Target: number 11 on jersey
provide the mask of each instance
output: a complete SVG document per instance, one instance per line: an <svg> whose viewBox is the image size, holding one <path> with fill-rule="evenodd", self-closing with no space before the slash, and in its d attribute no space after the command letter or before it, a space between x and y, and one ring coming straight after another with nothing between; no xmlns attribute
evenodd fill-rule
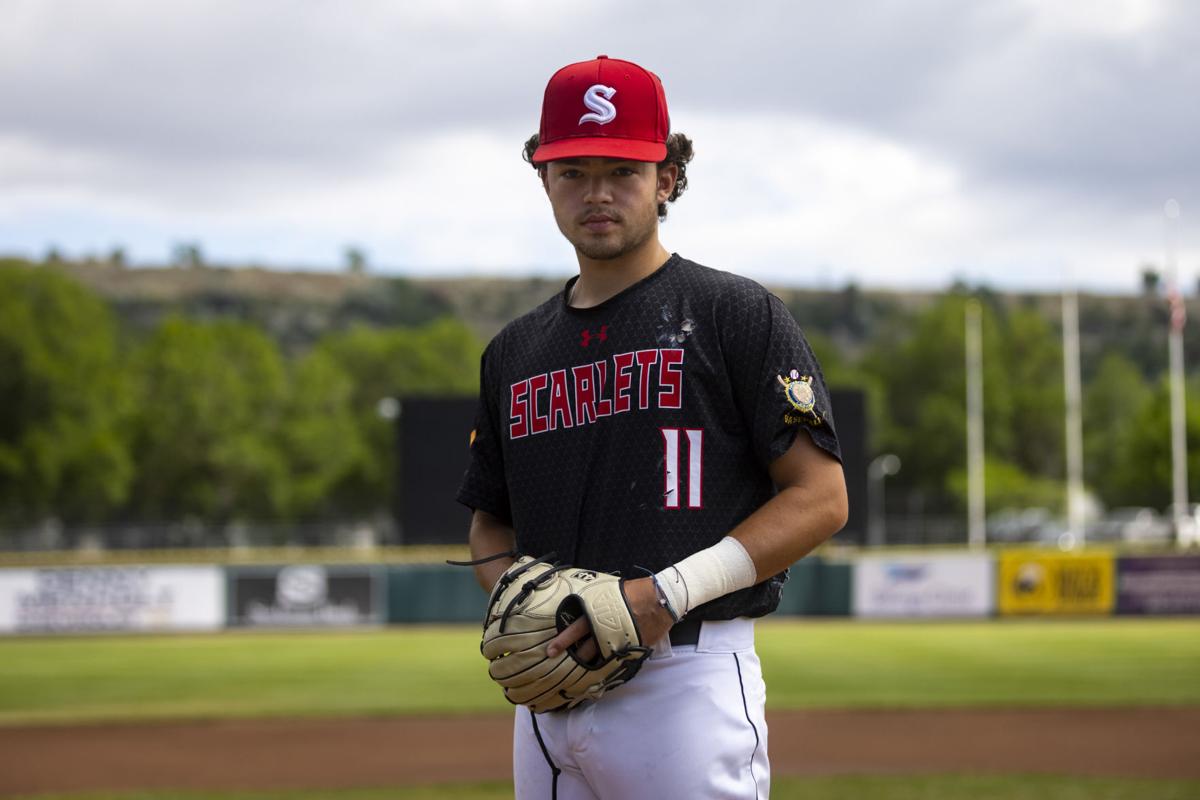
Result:
<svg viewBox="0 0 1200 800"><path fill-rule="evenodd" d="M682 441L687 449L687 508L702 508L702 463L703 429L691 429L665 428L661 430L664 438L665 452L664 462L665 474L664 503L666 508L679 508L681 504L680 475L680 446ZM680 433L685 434L686 439L681 437Z"/></svg>

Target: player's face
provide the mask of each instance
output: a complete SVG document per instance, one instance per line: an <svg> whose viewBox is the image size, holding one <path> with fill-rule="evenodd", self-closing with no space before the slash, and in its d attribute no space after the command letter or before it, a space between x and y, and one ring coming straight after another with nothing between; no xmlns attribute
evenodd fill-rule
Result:
<svg viewBox="0 0 1200 800"><path fill-rule="evenodd" d="M582 158L549 162L544 182L559 229L581 254L595 260L615 259L638 248L655 235L657 228L657 204L666 200L674 186L674 167L658 170L655 163L602 158Z"/></svg>

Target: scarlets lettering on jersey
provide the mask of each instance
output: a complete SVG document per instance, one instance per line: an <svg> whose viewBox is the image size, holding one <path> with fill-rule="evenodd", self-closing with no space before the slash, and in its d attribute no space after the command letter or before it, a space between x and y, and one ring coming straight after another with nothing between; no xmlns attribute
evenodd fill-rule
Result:
<svg viewBox="0 0 1200 800"><path fill-rule="evenodd" d="M509 438L514 439L594 423L603 418L638 410L659 409L680 409L682 403L684 350L680 348L647 349L618 353L604 360L581 363L568 368L537 374L511 384L509 394Z"/></svg>

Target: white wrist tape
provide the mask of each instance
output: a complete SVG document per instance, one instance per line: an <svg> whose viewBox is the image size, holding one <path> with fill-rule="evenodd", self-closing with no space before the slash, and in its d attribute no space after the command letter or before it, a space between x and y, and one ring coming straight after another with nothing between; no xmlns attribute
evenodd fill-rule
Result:
<svg viewBox="0 0 1200 800"><path fill-rule="evenodd" d="M698 552L663 570L655 575L668 597L669 603L681 617L701 604L738 590L752 586L756 583L756 570L752 560L743 545L737 539L727 536L717 544Z"/></svg>

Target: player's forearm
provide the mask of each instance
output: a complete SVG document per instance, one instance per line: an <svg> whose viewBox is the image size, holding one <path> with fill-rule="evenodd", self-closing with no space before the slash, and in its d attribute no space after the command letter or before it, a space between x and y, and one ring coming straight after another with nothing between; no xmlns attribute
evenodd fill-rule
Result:
<svg viewBox="0 0 1200 800"><path fill-rule="evenodd" d="M777 574L798 561L832 536L845 525L848 511L844 481L839 478L818 486L786 486L774 497L741 523L730 535L741 543L753 562L759 581Z"/></svg>
<svg viewBox="0 0 1200 800"><path fill-rule="evenodd" d="M770 474L779 491L774 497L749 516L730 534L744 546L755 566L759 581L782 571L806 555L846 525L848 506L843 467L835 458L817 446L810 437L802 433L797 436L790 449L770 465Z"/></svg>
<svg viewBox="0 0 1200 800"><path fill-rule="evenodd" d="M469 533L469 546L472 560L487 558L497 554L512 551L515 545L515 532L511 526L505 524L487 512L476 510L473 515ZM476 578L484 591L490 592L501 575L511 566L515 559L508 557L504 557L474 566Z"/></svg>
<svg viewBox="0 0 1200 800"><path fill-rule="evenodd" d="M790 566L832 535L845 524L845 502L839 503L836 490L818 499L796 486L784 489L715 545L700 551L657 573L654 578L662 591L661 601L675 618L681 618L698 606L725 595L752 586Z"/></svg>
<svg viewBox="0 0 1200 800"><path fill-rule="evenodd" d="M655 578L662 591L662 601L676 618L713 599L756 584L790 566L835 533L845 524L847 513L846 489L841 465L832 456L816 447L808 436L799 436L787 453L771 464L771 477L780 488L777 495L754 512L717 544L693 554L656 574Z"/></svg>

